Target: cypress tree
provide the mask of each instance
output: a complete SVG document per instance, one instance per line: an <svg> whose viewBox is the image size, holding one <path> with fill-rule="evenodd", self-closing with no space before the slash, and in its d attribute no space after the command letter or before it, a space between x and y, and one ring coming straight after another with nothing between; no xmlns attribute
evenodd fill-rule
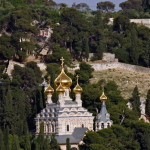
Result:
<svg viewBox="0 0 150 150"><path fill-rule="evenodd" d="M70 150L71 149L70 140L68 137L66 140L66 150Z"/></svg>
<svg viewBox="0 0 150 150"><path fill-rule="evenodd" d="M51 147L51 150L60 150L60 148L58 144L56 138L55 140L55 135L52 135L50 143Z"/></svg>
<svg viewBox="0 0 150 150"><path fill-rule="evenodd" d="M1 129L0 130L0 150L5 150L4 140L3 135L3 133Z"/></svg>
<svg viewBox="0 0 150 150"><path fill-rule="evenodd" d="M7 127L4 132L4 141L6 149L6 150L10 150L10 146L9 135L9 131L8 127Z"/></svg>
<svg viewBox="0 0 150 150"><path fill-rule="evenodd" d="M12 150L20 150L19 140L17 135L14 135L13 137L13 141Z"/></svg>
<svg viewBox="0 0 150 150"><path fill-rule="evenodd" d="M145 112L148 117L150 117L150 90L149 88L147 95L146 103Z"/></svg>
<svg viewBox="0 0 150 150"><path fill-rule="evenodd" d="M137 86L136 86L133 91L132 95L132 99L131 97L130 102L132 103L133 111L134 111L140 116L141 111L140 110L140 103L141 105L140 100L139 91Z"/></svg>

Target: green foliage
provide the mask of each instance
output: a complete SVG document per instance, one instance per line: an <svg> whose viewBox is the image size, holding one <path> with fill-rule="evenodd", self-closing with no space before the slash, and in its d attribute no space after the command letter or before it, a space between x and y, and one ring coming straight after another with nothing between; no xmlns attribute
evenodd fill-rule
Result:
<svg viewBox="0 0 150 150"><path fill-rule="evenodd" d="M134 9L139 11L142 10L142 1L140 0L128 0L126 1L119 4L119 5L123 10L130 9Z"/></svg>
<svg viewBox="0 0 150 150"><path fill-rule="evenodd" d="M148 117L150 117L150 90L148 90L147 97L146 101L145 112Z"/></svg>
<svg viewBox="0 0 150 150"><path fill-rule="evenodd" d="M50 144L51 146L51 150L60 150L60 148L57 142L57 139L56 141L54 134L53 136L52 134Z"/></svg>
<svg viewBox="0 0 150 150"><path fill-rule="evenodd" d="M90 78L94 77L92 76L92 72L95 70L90 66L92 65L87 64L83 62L84 63L80 63L79 68L80 66L80 69L75 71L76 75L79 75L80 79L79 77L79 82L81 82L83 84L88 83Z"/></svg>
<svg viewBox="0 0 150 150"><path fill-rule="evenodd" d="M108 1L104 1L106 2L101 2L97 3L97 9L103 11L103 12L114 11L114 8L115 6L112 2Z"/></svg>
<svg viewBox="0 0 150 150"><path fill-rule="evenodd" d="M138 87L136 86L133 91L132 96L130 99L130 101L132 104L133 109L140 117L140 98L139 94Z"/></svg>
<svg viewBox="0 0 150 150"><path fill-rule="evenodd" d="M53 53L52 54L47 56L46 61L49 62L56 62L56 63L60 62L60 58L63 57L64 57L65 61L66 64L69 65L70 65L71 61L71 57L69 52L68 52L66 48L63 48L61 47L57 44L53 44L52 47Z"/></svg>
<svg viewBox="0 0 150 150"><path fill-rule="evenodd" d="M70 140L68 137L66 140L66 150L70 150L71 149Z"/></svg>
<svg viewBox="0 0 150 150"><path fill-rule="evenodd" d="M0 150L5 150L4 139L2 130L0 128Z"/></svg>
<svg viewBox="0 0 150 150"><path fill-rule="evenodd" d="M145 11L149 11L150 9L150 1L148 0L142 0L142 5Z"/></svg>
<svg viewBox="0 0 150 150"><path fill-rule="evenodd" d="M123 127L119 125L114 125L110 128L101 130L96 133L91 131L87 133L83 140L85 144L81 147L88 149L89 150L106 149L113 150L113 149L117 149L118 150L123 149L127 150L132 149L140 150L140 146L139 144L134 137L136 133L131 129Z"/></svg>

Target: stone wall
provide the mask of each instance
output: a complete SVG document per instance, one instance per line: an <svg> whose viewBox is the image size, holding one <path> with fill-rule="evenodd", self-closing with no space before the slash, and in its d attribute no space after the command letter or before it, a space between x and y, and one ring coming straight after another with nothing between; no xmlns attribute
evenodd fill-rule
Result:
<svg viewBox="0 0 150 150"><path fill-rule="evenodd" d="M88 63L93 67L95 71L99 71L103 70L112 69L118 68L127 70L132 71L146 73L150 73L150 69L149 68L133 65L128 64L117 62L102 62L100 63Z"/></svg>
<svg viewBox="0 0 150 150"><path fill-rule="evenodd" d="M6 70L6 73L10 76L11 76L13 69L14 71L14 66L17 65L21 66L19 67L23 67L26 65L24 64L23 64L10 60L8 66ZM46 64L42 63L37 63L37 64L41 71L47 70L46 69Z"/></svg>
<svg viewBox="0 0 150 150"><path fill-rule="evenodd" d="M90 62L87 64L89 64L93 67L95 71L100 71L109 69L113 69L118 68L127 70L137 72L146 73L150 73L150 68L143 67L139 66L133 65L122 63L115 61L117 62L104 62L94 63ZM79 64L77 64L76 63L75 68L68 68L69 71L73 71L79 69Z"/></svg>
<svg viewBox="0 0 150 150"><path fill-rule="evenodd" d="M108 62L118 62L118 59L115 58L115 54L109 53L103 53L103 57L102 60Z"/></svg>
<svg viewBox="0 0 150 150"><path fill-rule="evenodd" d="M115 61L117 62L102 62L96 63L88 62L88 64L89 64L93 67L95 71L100 71L109 69L113 69L118 68L127 70L137 72L146 73L150 73L150 68L143 67L139 66L133 65L122 63ZM13 61L9 61L9 64L7 69L6 72L10 77L13 69L14 69L14 65L18 65L22 67L24 67L24 64L21 64L17 62ZM39 63L37 64L41 71L47 70L46 69L46 64L43 63ZM68 70L70 71L74 71L78 69L79 69L79 64L76 64L74 68L69 68L68 66Z"/></svg>
<svg viewBox="0 0 150 150"><path fill-rule="evenodd" d="M149 28L150 28L150 19L130 19L130 23L131 22L138 24L143 25ZM114 18L109 18L109 20L108 24L110 25L114 24L113 23Z"/></svg>

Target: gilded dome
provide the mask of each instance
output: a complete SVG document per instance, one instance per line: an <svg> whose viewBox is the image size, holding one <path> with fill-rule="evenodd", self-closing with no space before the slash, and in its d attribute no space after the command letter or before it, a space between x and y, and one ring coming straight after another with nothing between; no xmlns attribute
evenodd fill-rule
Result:
<svg viewBox="0 0 150 150"><path fill-rule="evenodd" d="M65 90L60 82L60 84L57 88L56 91L58 94L62 94L66 91Z"/></svg>
<svg viewBox="0 0 150 150"><path fill-rule="evenodd" d="M83 90L78 83L78 80L79 76L77 76L77 84L73 90L74 93L76 94L80 94L84 91Z"/></svg>
<svg viewBox="0 0 150 150"><path fill-rule="evenodd" d="M76 94L80 94L84 91L83 90L79 85L78 83L73 90L74 93Z"/></svg>
<svg viewBox="0 0 150 150"><path fill-rule="evenodd" d="M104 91L100 97L100 100L104 102L108 101L107 100L107 98L104 93Z"/></svg>
<svg viewBox="0 0 150 150"><path fill-rule="evenodd" d="M45 92L47 95L50 94L52 95L54 93L54 89L51 87L50 82L50 76L48 76L48 86L45 91Z"/></svg>
<svg viewBox="0 0 150 150"><path fill-rule="evenodd" d="M60 82L63 87L64 88L69 88L72 84L72 79L66 75L66 74L63 67L63 62L64 64L63 59L64 61L63 57L59 60L62 60L62 65L61 63L62 68L61 72L57 78L56 78L54 82L57 87L60 85Z"/></svg>
<svg viewBox="0 0 150 150"><path fill-rule="evenodd" d="M49 85L46 89L45 92L47 95L50 94L52 95L54 93L54 89L52 88L50 84Z"/></svg>

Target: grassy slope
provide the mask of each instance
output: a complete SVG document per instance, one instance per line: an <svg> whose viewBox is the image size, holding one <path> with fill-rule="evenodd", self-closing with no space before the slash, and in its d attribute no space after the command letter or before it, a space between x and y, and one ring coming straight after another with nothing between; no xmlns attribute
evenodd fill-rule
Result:
<svg viewBox="0 0 150 150"><path fill-rule="evenodd" d="M124 98L128 98L131 97L133 89L137 85L141 94L140 96L142 97L146 97L147 91L149 88L150 90L150 74L144 73L140 73L126 70L120 69L109 69L107 70L94 72L93 74L93 78L91 80L92 83L94 83L102 79L105 79L107 81L112 80L116 82L119 87L120 90Z"/></svg>

